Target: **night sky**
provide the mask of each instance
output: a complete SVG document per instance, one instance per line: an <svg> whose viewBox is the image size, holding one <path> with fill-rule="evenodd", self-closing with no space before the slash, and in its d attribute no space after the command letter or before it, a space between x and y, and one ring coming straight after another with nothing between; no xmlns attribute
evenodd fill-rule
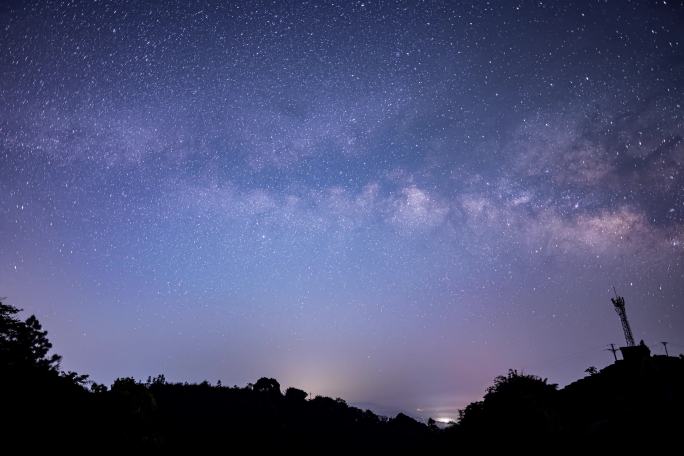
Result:
<svg viewBox="0 0 684 456"><path fill-rule="evenodd" d="M613 361L605 345L625 341L610 300L613 284L625 299L635 338L662 354L661 341L669 341L670 354L684 351L684 3L680 1L601 1L447 2L168 2L4 1L0 7L0 297L38 316L63 359L62 368L90 374L97 382L164 373L169 381L208 381L244 385L262 376L389 414L400 410L416 417L454 417L458 409L481 396L494 377L516 367L563 385Z"/></svg>

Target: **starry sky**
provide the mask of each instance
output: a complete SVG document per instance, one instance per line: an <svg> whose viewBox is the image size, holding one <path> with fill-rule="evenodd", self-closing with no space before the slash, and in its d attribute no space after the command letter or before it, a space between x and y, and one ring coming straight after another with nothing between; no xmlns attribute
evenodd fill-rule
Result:
<svg viewBox="0 0 684 456"><path fill-rule="evenodd" d="M625 342L610 300L613 284L624 297L636 340L644 339L657 354L668 340L671 354L684 350L684 43L683 1L471 1L208 2L190 1L4 1L0 7L0 297L38 316L63 359L62 367L108 383L118 376L145 377L163 372L172 381L213 381L242 385L264 376L389 414L401 410L415 417L448 417L483 393L494 377L516 367L562 385L584 375L584 368L611 363L608 344Z"/></svg>

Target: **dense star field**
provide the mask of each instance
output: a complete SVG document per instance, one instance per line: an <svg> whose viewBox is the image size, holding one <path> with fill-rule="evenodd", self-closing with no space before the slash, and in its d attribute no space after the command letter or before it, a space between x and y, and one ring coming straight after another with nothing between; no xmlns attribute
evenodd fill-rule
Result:
<svg viewBox="0 0 684 456"><path fill-rule="evenodd" d="M101 383L126 375L142 378L163 372L168 379L243 384L263 376L387 413L402 411L416 417L454 417L458 409L479 398L495 376L515 367L563 384L613 360L605 345L625 343L610 301L613 284L624 297L635 336L660 354L664 340L673 354L684 350L684 51L684 3L669 1L376 2L161 2L11 1L0 4L0 297L40 317L67 369L87 373Z"/></svg>

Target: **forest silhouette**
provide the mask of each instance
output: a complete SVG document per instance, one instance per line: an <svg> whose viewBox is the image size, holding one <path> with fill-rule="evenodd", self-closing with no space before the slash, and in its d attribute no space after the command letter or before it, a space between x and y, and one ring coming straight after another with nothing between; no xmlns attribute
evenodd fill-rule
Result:
<svg viewBox="0 0 684 456"><path fill-rule="evenodd" d="M458 422L440 428L432 418L425 424L401 413L391 419L348 405L344 400L318 396L309 398L305 391L289 387L283 392L277 380L264 377L245 387L167 382L163 374L142 382L131 378L119 378L109 387L89 381L86 375L60 371L60 357L50 353L52 345L35 315L20 320L20 309L0 302L0 390L2 407L1 450L141 451L150 450L201 452L221 451L345 453L353 452L400 453L502 448L567 450L574 447L587 449L589 444L602 444L627 448L636 444L678 444L684 407L684 357L650 356L637 360L619 360L603 369L587 368L587 376L561 389L541 378L512 370L494 380L481 401L473 402L460 411Z"/></svg>

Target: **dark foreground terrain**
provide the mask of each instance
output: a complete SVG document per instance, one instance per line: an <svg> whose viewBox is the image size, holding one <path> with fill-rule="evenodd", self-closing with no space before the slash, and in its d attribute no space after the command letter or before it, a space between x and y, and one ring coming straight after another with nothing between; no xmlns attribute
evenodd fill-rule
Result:
<svg viewBox="0 0 684 456"><path fill-rule="evenodd" d="M64 450L98 452L149 450L234 453L294 450L321 453L406 453L427 454L435 451L455 453L462 449L507 447L512 449L565 450L572 448L591 450L593 445L618 447L680 445L679 433L684 423L684 361L681 357L650 356L628 361L619 361L561 389L538 377L513 371L496 378L481 401L470 404L460 413L459 422L442 429L430 421L427 425L402 414L389 419L348 405L341 399L310 397L303 391L292 387L283 392L275 379L263 378L245 387L165 382L163 375L140 382L130 378L119 378L109 387L88 381L86 376L59 371L59 356L47 354L52 348L36 317L20 320L16 308L0 303L0 399L2 406L0 433L0 454L46 450Z"/></svg>

